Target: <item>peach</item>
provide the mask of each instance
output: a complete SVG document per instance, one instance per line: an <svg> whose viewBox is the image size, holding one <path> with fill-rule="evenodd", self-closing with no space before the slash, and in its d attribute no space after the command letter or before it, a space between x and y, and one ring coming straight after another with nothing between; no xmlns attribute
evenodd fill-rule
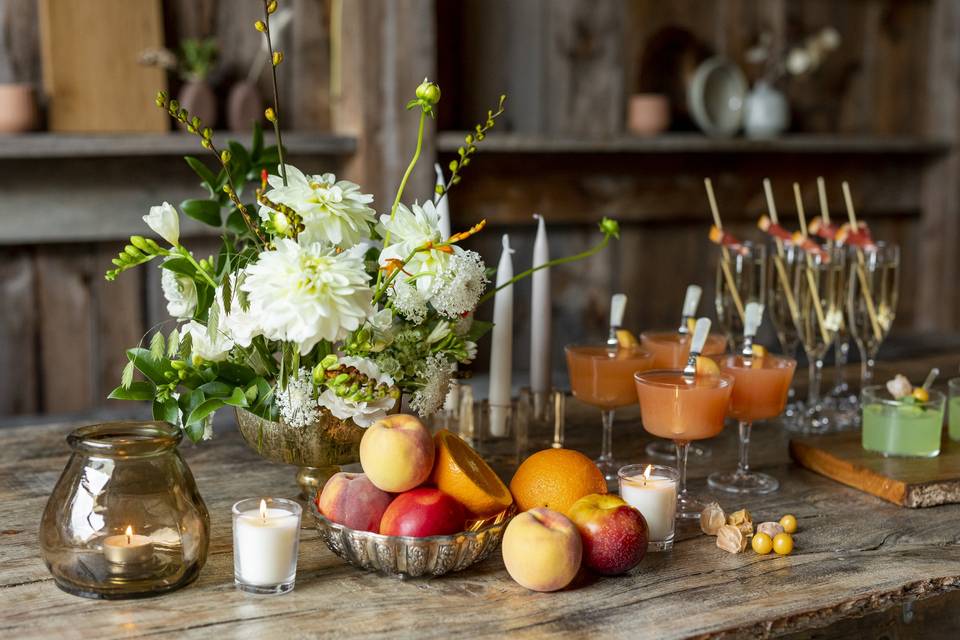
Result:
<svg viewBox="0 0 960 640"><path fill-rule="evenodd" d="M573 580L579 569L582 556L582 541L576 526L569 518L555 511L540 507L519 514L508 524L502 540L502 556L508 573L519 584L531 590L545 592L563 589Z"/></svg>
<svg viewBox="0 0 960 640"><path fill-rule="evenodd" d="M605 575L615 575L625 573L639 564L645 555L648 547L648 528L644 516L618 496L607 494L591 494L576 501L568 512L568 517L577 527L583 541L583 564L595 572Z"/></svg>
<svg viewBox="0 0 960 640"><path fill-rule="evenodd" d="M438 535L447 535L460 532L464 529L466 513L462 505L450 496L435 488L421 487L401 494L394 499L386 510L380 523L379 533L385 535L423 537Z"/></svg>
<svg viewBox="0 0 960 640"><path fill-rule="evenodd" d="M364 472L373 484L382 490L392 493L402 493L418 486L427 480L433 467L435 456L435 445L430 433L420 420L411 415L398 414L389 416L372 424L363 434L359 449L360 462Z"/></svg>
<svg viewBox="0 0 960 640"><path fill-rule="evenodd" d="M382 516L393 499L391 495L378 488L362 473L338 472L327 481L317 499L318 511L331 521L356 530L378 532Z"/></svg>

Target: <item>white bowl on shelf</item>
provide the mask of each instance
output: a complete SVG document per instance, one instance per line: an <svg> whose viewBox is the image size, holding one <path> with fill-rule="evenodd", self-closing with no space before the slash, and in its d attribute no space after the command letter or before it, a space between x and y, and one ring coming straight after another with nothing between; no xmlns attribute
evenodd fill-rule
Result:
<svg viewBox="0 0 960 640"><path fill-rule="evenodd" d="M746 77L738 66L720 55L705 60L695 71L688 86L688 103L693 119L703 132L709 135L719 137L733 137L739 130L743 124L744 106L748 88Z"/></svg>

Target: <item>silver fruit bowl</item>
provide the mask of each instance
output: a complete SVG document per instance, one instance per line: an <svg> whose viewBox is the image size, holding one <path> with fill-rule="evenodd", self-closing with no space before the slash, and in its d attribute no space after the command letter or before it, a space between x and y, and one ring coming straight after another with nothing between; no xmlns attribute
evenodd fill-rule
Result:
<svg viewBox="0 0 960 640"><path fill-rule="evenodd" d="M358 568L404 578L428 578L462 570L487 558L499 545L506 527L514 512L512 507L494 517L479 523L474 529L451 535L424 537L390 536L364 531L354 530L332 522L318 512L316 504L310 501L310 510L314 517L319 534L330 550L350 564Z"/></svg>

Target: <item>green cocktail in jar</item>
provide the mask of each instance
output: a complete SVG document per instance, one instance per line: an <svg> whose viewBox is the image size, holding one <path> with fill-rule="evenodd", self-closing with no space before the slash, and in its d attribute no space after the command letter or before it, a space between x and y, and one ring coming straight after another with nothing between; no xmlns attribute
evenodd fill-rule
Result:
<svg viewBox="0 0 960 640"><path fill-rule="evenodd" d="M910 396L899 400L894 399L883 386L872 386L864 389L862 395L862 445L864 449L888 456L936 457L940 450L946 400L942 392L930 391L928 400L922 403Z"/></svg>

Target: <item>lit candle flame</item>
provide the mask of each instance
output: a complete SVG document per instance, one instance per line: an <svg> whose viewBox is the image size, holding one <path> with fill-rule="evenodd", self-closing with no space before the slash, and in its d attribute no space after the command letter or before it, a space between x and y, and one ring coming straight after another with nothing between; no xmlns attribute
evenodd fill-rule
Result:
<svg viewBox="0 0 960 640"><path fill-rule="evenodd" d="M125 531L126 539L128 545L131 544L131 538L133 534L132 526L128 526Z"/></svg>
<svg viewBox="0 0 960 640"><path fill-rule="evenodd" d="M265 521L267 518L267 507L265 499L261 499L259 507L259 511L261 519Z"/></svg>
<svg viewBox="0 0 960 640"><path fill-rule="evenodd" d="M644 483L645 485L648 480L649 480L652 469L652 465L648 465L643 473Z"/></svg>

